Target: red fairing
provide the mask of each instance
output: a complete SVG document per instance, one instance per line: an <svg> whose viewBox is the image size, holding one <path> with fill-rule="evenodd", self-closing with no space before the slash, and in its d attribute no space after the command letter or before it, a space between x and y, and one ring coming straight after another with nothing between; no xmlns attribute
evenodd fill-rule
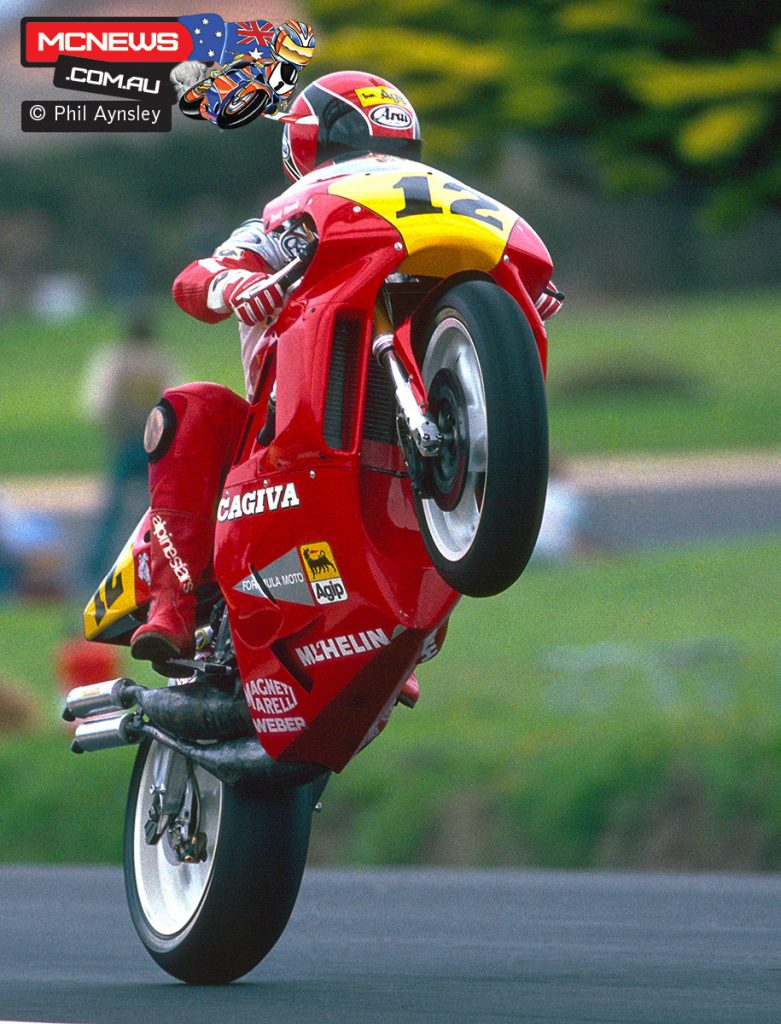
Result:
<svg viewBox="0 0 781 1024"><path fill-rule="evenodd" d="M197 319L207 323L216 323L228 318L232 312L218 313L210 309L207 304L209 287L218 274L230 269L243 269L253 272L268 272L269 268L263 259L254 251L243 249L238 257L210 257L194 261L179 274L173 283L172 292L174 299L183 311Z"/></svg>
<svg viewBox="0 0 781 1024"><path fill-rule="evenodd" d="M540 238L527 222L519 217L510 234L502 258L492 272L493 279L516 299L533 330L540 356L543 373L547 372L547 334L540 314L535 304L550 282L553 266L549 252Z"/></svg>
<svg viewBox="0 0 781 1024"><path fill-rule="evenodd" d="M342 175L357 172L338 164L308 176L265 208L263 226L268 232L303 214L319 241L301 282L266 335L270 344L258 353L251 371L257 386L247 429L218 499L213 567L227 604L241 679L259 739L272 758L314 762L338 772L380 730L415 666L440 647L446 623L460 597L443 580L430 561L420 533L410 484L397 443L394 413L371 396L375 304L380 288L408 257L401 232L386 218L327 189ZM536 234L519 219L491 276L516 299L533 329L544 367L547 335L535 304L551 277L551 258ZM412 388L426 401L409 317L395 329L395 350L411 375ZM268 447L259 440L271 388L276 380L276 434Z"/></svg>
<svg viewBox="0 0 781 1024"><path fill-rule="evenodd" d="M366 395L362 385L347 404L337 439L325 422L335 338L349 338L344 356L358 381L368 372L374 303L381 283L405 257L398 231L381 217L312 185L290 190L263 213L267 230L302 207L315 223L320 242L301 286L296 290L274 326L276 347L265 352L255 375L263 382L246 446L228 476L218 507L214 566L229 608L236 652L247 699L260 740L273 758L312 761L340 771L386 716L408 678L459 599L433 568L418 529L411 492L394 438L385 443L365 438L362 429ZM255 439L263 422L268 391L275 374L278 381L275 441L265 449Z"/></svg>

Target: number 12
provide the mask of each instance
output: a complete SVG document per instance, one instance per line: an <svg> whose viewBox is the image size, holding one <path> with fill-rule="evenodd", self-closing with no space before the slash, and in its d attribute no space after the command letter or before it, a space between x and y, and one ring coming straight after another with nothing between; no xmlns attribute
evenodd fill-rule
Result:
<svg viewBox="0 0 781 1024"><path fill-rule="evenodd" d="M395 214L397 219L424 214L439 214L444 212L443 207L433 205L432 201L428 176L424 175L403 176L393 187L403 190L405 206ZM473 192L469 198L456 199L450 205L450 214L465 216L488 224L500 230L504 227L500 219L478 211L485 210L500 210L499 206L488 198ZM445 181L443 189L459 192L470 192L465 186L453 181Z"/></svg>

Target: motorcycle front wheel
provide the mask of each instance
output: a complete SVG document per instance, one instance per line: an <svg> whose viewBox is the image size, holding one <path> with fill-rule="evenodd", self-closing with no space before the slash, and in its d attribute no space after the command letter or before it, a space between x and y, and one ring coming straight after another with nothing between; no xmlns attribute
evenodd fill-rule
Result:
<svg viewBox="0 0 781 1024"><path fill-rule="evenodd" d="M437 457L415 459L420 484L414 493L418 521L429 556L442 577L455 590L469 596L490 596L504 591L518 579L532 554L542 520L548 476L548 433L545 388L538 351L530 325L515 300L495 283L483 279L459 283L442 295L428 317L418 344L423 379L427 390L429 416L435 420L444 441Z"/></svg>
<svg viewBox="0 0 781 1024"><path fill-rule="evenodd" d="M314 802L312 783L268 795L226 785L180 755L146 739L139 748L131 778L125 820L124 866L127 898L133 924L149 954L169 974L191 984L224 984L242 976L259 963L281 936L295 903L306 861ZM182 841L182 827L195 838L189 844ZM187 782L188 799L182 799Z"/></svg>
<svg viewBox="0 0 781 1024"><path fill-rule="evenodd" d="M224 129L232 129L240 127L253 120L261 114L270 101L268 91L248 85L238 90L224 105L216 115L217 127Z"/></svg>

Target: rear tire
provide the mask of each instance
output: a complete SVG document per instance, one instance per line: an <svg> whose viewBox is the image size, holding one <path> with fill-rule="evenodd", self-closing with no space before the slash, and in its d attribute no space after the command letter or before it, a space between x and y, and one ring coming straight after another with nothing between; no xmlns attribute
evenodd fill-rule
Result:
<svg viewBox="0 0 781 1024"><path fill-rule="evenodd" d="M181 111L187 116L194 119L201 119L201 106L203 99L203 94L195 93L194 89L191 89L181 96L178 104Z"/></svg>
<svg viewBox="0 0 781 1024"><path fill-rule="evenodd" d="M145 843L144 828L152 801L151 792L161 745L146 740L141 744L131 778L126 812L124 857L126 892L133 924L150 955L169 974L191 984L223 984L237 979L257 965L280 938L295 904L306 861L314 800L312 783L268 795L228 786L196 766L194 773L199 788L198 828L205 836L206 859L200 863L178 863L164 834L154 846ZM182 755L167 753L178 760L178 770L186 773L187 761Z"/></svg>
<svg viewBox="0 0 781 1024"><path fill-rule="evenodd" d="M419 525L429 555L443 579L457 592L476 597L498 594L516 582L532 554L541 523L547 485L548 463L547 407L541 365L533 333L517 302L493 282L473 279L454 286L439 299L428 318L419 347L420 364L429 399L429 415L437 422L445 440L438 457L418 460L422 486L414 493Z"/></svg>

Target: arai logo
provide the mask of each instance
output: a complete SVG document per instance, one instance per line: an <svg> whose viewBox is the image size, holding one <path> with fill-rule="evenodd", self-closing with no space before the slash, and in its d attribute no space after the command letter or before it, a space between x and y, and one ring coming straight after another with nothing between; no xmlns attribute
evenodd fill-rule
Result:
<svg viewBox="0 0 781 1024"><path fill-rule="evenodd" d="M411 127L412 123L412 118L409 112L400 106L384 104L375 107L369 111L369 117L374 123L386 128L401 130L405 130Z"/></svg>

